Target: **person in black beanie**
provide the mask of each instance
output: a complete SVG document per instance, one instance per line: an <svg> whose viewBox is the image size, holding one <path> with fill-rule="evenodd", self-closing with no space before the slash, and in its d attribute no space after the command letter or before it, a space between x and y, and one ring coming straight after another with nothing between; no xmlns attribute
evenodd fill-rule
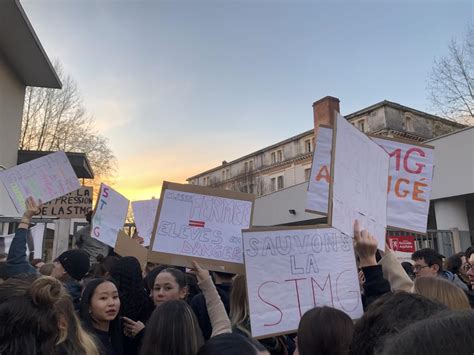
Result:
<svg viewBox="0 0 474 355"><path fill-rule="evenodd" d="M88 254L81 250L76 249L63 252L59 257L54 260L54 267L51 276L52 276L61 281L73 300L75 310L79 310L80 302L80 298L82 290L82 286L80 282L89 270L90 266L90 263Z"/></svg>

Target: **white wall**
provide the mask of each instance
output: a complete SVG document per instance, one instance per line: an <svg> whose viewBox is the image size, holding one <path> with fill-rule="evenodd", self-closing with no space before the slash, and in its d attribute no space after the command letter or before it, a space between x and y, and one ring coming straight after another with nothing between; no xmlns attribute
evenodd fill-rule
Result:
<svg viewBox="0 0 474 355"><path fill-rule="evenodd" d="M430 141L426 143L435 147L435 164L433 182L433 187L431 199L435 200L448 197L457 196L474 193L474 127L473 127Z"/></svg>
<svg viewBox="0 0 474 355"><path fill-rule="evenodd" d="M461 198L456 199L451 199L435 201L434 205L437 225L437 229L444 230L455 228L457 228L462 231L469 231L469 226L465 199Z"/></svg>
<svg viewBox="0 0 474 355"><path fill-rule="evenodd" d="M23 109L25 91L25 87L11 70L9 66L0 54L0 164L7 168L14 166L17 162L17 156L21 127L21 121ZM0 184L0 215L11 216L16 216L17 213L6 192L2 184Z"/></svg>
<svg viewBox="0 0 474 355"><path fill-rule="evenodd" d="M276 192L259 197L255 201L253 219L253 226L269 226L308 220L324 217L320 215L305 212L306 196L308 183L305 182ZM289 209L294 209L296 212L295 216L289 213Z"/></svg>

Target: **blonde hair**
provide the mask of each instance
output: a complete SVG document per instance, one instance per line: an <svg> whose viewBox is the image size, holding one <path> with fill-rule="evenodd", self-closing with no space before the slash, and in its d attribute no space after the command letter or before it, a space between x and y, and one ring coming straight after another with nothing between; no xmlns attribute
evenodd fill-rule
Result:
<svg viewBox="0 0 474 355"><path fill-rule="evenodd" d="M249 321L249 313L248 298L246 284L246 275L237 275L234 279L230 295L229 303L230 305L230 312L229 316L232 326L240 330L248 336L251 337Z"/></svg>
<svg viewBox="0 0 474 355"><path fill-rule="evenodd" d="M438 277L421 277L415 279L413 291L425 297L442 303L452 310L470 310L471 308L467 297L463 290L449 281Z"/></svg>
<svg viewBox="0 0 474 355"><path fill-rule="evenodd" d="M59 335L55 346L61 346L66 350L68 354L75 355L99 355L99 351L93 337L84 330L75 312L71 298L67 293L55 304L55 311L56 311L59 323Z"/></svg>

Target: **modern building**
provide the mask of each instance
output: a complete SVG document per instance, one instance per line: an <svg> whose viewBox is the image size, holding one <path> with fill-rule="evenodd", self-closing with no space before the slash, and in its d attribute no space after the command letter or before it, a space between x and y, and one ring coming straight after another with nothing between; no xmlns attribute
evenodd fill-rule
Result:
<svg viewBox="0 0 474 355"><path fill-rule="evenodd" d="M61 83L55 71L18 0L1 0L0 5L0 170L6 169L16 165L18 160L18 149L26 86L46 87L60 89ZM15 216L17 213L4 188L0 183L0 216Z"/></svg>
<svg viewBox="0 0 474 355"><path fill-rule="evenodd" d="M187 179L188 183L196 185L215 187L254 194L261 196L309 181L314 145L314 128L300 134L229 162L223 161L221 165L193 176ZM464 128L461 124L386 100L345 116L352 124L365 133L400 138L421 142ZM327 108L339 111L339 100L331 97L326 97L313 104L314 118L318 119L320 123L329 123L329 118L324 118L318 113Z"/></svg>

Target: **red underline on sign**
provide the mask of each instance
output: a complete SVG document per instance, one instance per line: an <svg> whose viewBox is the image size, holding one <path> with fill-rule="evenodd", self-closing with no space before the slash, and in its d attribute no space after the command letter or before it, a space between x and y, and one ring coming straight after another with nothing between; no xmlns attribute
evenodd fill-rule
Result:
<svg viewBox="0 0 474 355"><path fill-rule="evenodd" d="M203 221L189 220L189 226L194 227L201 227L201 228L205 227L205 222Z"/></svg>

